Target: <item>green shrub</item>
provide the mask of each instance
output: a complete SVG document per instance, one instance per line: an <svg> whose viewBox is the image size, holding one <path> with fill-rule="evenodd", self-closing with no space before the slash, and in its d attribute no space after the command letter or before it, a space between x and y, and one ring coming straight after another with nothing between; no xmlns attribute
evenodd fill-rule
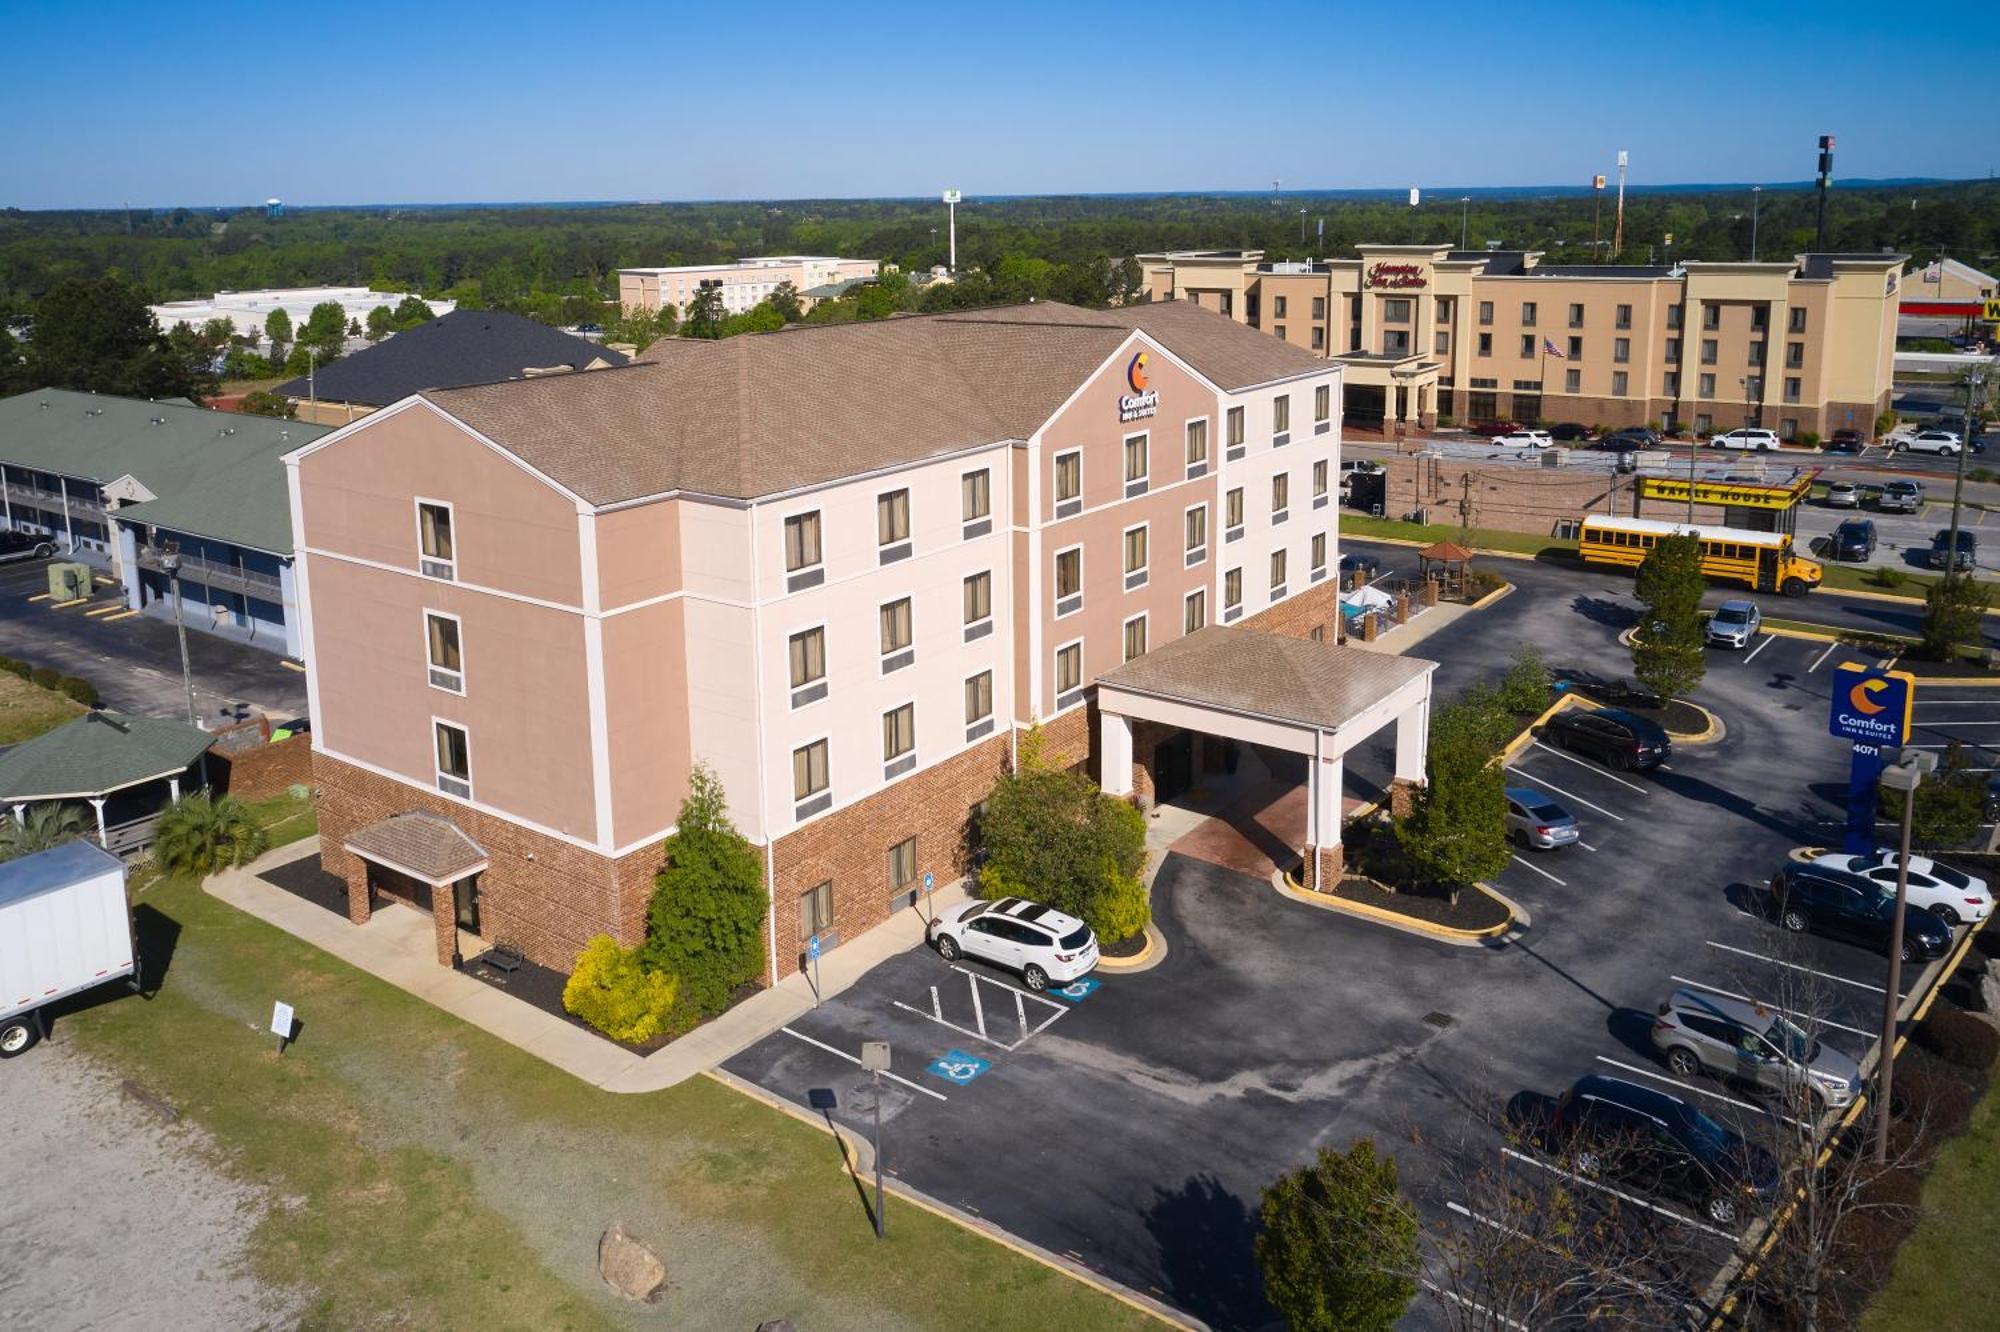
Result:
<svg viewBox="0 0 2000 1332"><path fill-rule="evenodd" d="M1322 1146L1315 1161L1279 1178L1264 1190L1254 1250L1268 1301L1293 1332L1389 1332L1403 1317L1418 1288L1414 1278L1421 1270L1420 1225L1413 1206L1401 1196L1395 1157L1376 1154L1372 1140L1361 1137L1344 1154Z"/></svg>
<svg viewBox="0 0 2000 1332"><path fill-rule="evenodd" d="M30 669L27 664L11 657L0 655L0 672L10 673L24 678L28 676Z"/></svg>
<svg viewBox="0 0 2000 1332"><path fill-rule="evenodd" d="M1445 429L1452 428L1455 424L1455 419L1451 413L1439 413L1436 417L1436 424L1438 428Z"/></svg>
<svg viewBox="0 0 2000 1332"><path fill-rule="evenodd" d="M1476 601L1508 585L1507 580L1496 572L1483 568L1470 568L1465 576L1467 600Z"/></svg>
<svg viewBox="0 0 2000 1332"><path fill-rule="evenodd" d="M1817 447L1821 441L1821 436L1815 431L1807 430L1799 433L1795 440L1800 445L1811 448Z"/></svg>
<svg viewBox="0 0 2000 1332"><path fill-rule="evenodd" d="M1895 588L1901 586L1906 580L1906 576L1902 571L1891 566L1877 566L1867 576L1867 581L1884 588Z"/></svg>
<svg viewBox="0 0 2000 1332"><path fill-rule="evenodd" d="M1104 942L1117 942L1145 924L1146 908L1140 883L1146 861L1144 816L1131 804L1102 792L1087 776L1050 766L1042 757L1040 731L1031 731L1022 743L1018 770L1001 777L986 801L979 832L985 858L977 881L982 897L1026 896L1087 921Z"/></svg>
<svg viewBox="0 0 2000 1332"><path fill-rule="evenodd" d="M1511 665L1498 687L1498 702L1501 708L1513 714L1536 714L1548 706L1552 682L1548 667L1538 648L1532 644L1522 644L1517 648Z"/></svg>
<svg viewBox="0 0 2000 1332"><path fill-rule="evenodd" d="M1897 1060L1894 1081L1894 1113L1897 1118L1922 1125L1925 1136L1934 1142L1942 1142L1963 1130L1969 1122L1975 1101L1975 1092L1961 1076L1922 1062L1922 1052L1907 1052Z"/></svg>
<svg viewBox="0 0 2000 1332"><path fill-rule="evenodd" d="M1150 907L1148 895L1141 877L1115 876L1091 904L1094 914L1085 919L1102 943L1117 943L1142 932L1150 921Z"/></svg>
<svg viewBox="0 0 2000 1332"><path fill-rule="evenodd" d="M1948 574L1931 585L1926 595L1926 608L1920 627L1920 654L1931 661L1951 661L1962 647L1976 644L1980 638L1982 618L1990 600L1987 588L1970 577L1960 574Z"/></svg>
<svg viewBox="0 0 2000 1332"><path fill-rule="evenodd" d="M678 996L678 986L672 976L648 969L641 963L639 950L624 950L607 934L593 937L579 956L574 970L564 987L563 1001L566 1011L614 1040L636 1044L655 1038L666 1030Z"/></svg>
<svg viewBox="0 0 2000 1332"><path fill-rule="evenodd" d="M1916 1033L1917 1042L1951 1063L1982 1073L1991 1069L2000 1051L2000 1031L1976 1016L1940 1003L1934 1007Z"/></svg>
<svg viewBox="0 0 2000 1332"><path fill-rule="evenodd" d="M43 688L53 690L57 688L62 677L60 672L50 667L38 666L32 668L28 677L37 685Z"/></svg>
<svg viewBox="0 0 2000 1332"><path fill-rule="evenodd" d="M1877 416L1873 424L1873 434L1878 438L1886 435L1895 428L1899 419L1896 413L1892 411L1885 411Z"/></svg>
<svg viewBox="0 0 2000 1332"><path fill-rule="evenodd" d="M706 1016L723 1011L738 987L757 978L764 966L763 929L767 904L762 857L730 823L722 783L704 763L695 765L674 834L664 844L665 867L657 875L649 907L647 939L639 951L645 967L676 978L683 1002Z"/></svg>
<svg viewBox="0 0 2000 1332"><path fill-rule="evenodd" d="M60 692L86 707L96 707L100 701L98 691L89 681L73 676L63 676L59 683Z"/></svg>
<svg viewBox="0 0 2000 1332"><path fill-rule="evenodd" d="M184 796L161 811L154 828L153 858L168 873L203 878L219 869L244 866L267 849L266 835L254 814L243 801L231 795L215 799L206 790Z"/></svg>

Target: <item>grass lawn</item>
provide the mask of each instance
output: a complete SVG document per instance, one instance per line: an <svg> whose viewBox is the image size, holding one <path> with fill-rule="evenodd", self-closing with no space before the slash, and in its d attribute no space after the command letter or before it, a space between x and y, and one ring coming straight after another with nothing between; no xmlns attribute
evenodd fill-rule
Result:
<svg viewBox="0 0 2000 1332"><path fill-rule="evenodd" d="M652 1096L600 1092L211 897L185 878L158 878L135 893L150 965L167 968L152 1001L118 997L62 1021L59 1032L208 1131L231 1171L265 1186L277 1201L253 1232L249 1256L256 1276L311 1292L302 1327L745 1328L782 1316L805 1328L1132 1328L1150 1321L1126 1305L892 1197L887 1240L877 1242L831 1138L703 1077ZM615 1220L654 1246L669 1268L662 1304L643 1308L622 1303L595 1276L597 1238ZM275 998L296 1005L301 1038L280 1058L263 1029ZM154 1224L172 1224L171 1203L141 1199Z"/></svg>
<svg viewBox="0 0 2000 1332"><path fill-rule="evenodd" d="M42 688L9 672L0 672L0 745L11 745L37 737L81 715L86 709L80 704L62 694Z"/></svg>
<svg viewBox="0 0 2000 1332"><path fill-rule="evenodd" d="M266 800L250 803L249 808L265 830L270 847L276 848L317 834L317 806L310 796L295 799L290 794L281 794Z"/></svg>
<svg viewBox="0 0 2000 1332"><path fill-rule="evenodd" d="M1931 1332L1935 1329L2000 1327L2000 1288L1991 1279L1991 1259L2000 1249L2000 1086L1985 1092L1966 1132L1944 1145L1923 1190L1926 1218L1898 1254L1891 1283L1880 1293L1861 1322L1864 1332Z"/></svg>
<svg viewBox="0 0 2000 1332"><path fill-rule="evenodd" d="M1874 570L1856 566L1828 562L1823 565L1823 586L1830 590L1856 590L1923 600L1932 585L1939 580L1936 576L1899 571L1901 577L1892 587L1877 581ZM1975 574L1974 580L2000 592L2000 584L1991 578Z"/></svg>
<svg viewBox="0 0 2000 1332"><path fill-rule="evenodd" d="M1457 541L1465 540L1457 524L1420 524L1342 511L1339 529L1348 536L1393 538L1428 543L1446 539ZM1470 530L1469 541L1474 548L1501 550L1528 555L1553 554L1575 554L1576 541L1509 531L1476 527Z"/></svg>

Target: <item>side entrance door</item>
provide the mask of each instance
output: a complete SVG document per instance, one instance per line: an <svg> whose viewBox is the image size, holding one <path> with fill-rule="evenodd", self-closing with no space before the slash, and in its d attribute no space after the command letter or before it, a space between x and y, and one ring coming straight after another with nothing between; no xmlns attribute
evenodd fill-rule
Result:
<svg viewBox="0 0 2000 1332"><path fill-rule="evenodd" d="M1154 773L1155 799L1159 802L1168 801L1185 792L1191 786L1193 777L1193 733L1184 730L1176 733L1157 747L1155 751Z"/></svg>

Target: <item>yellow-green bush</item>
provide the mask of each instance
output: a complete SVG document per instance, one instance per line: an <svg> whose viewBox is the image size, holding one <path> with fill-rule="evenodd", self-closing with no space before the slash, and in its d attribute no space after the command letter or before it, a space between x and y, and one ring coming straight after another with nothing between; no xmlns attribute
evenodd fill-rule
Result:
<svg viewBox="0 0 2000 1332"><path fill-rule="evenodd" d="M609 935L597 935L585 946L563 991L565 1010L616 1041L636 1043L651 1039L665 1032L679 989L674 977L642 967L636 951L623 949Z"/></svg>

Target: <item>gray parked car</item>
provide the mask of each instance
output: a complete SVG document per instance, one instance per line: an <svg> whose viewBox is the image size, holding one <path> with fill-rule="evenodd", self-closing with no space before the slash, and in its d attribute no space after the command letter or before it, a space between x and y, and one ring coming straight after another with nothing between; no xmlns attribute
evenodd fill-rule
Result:
<svg viewBox="0 0 2000 1332"><path fill-rule="evenodd" d="M1568 811L1544 794L1531 788L1517 787L1504 790L1507 803L1506 820L1509 836L1521 847L1548 850L1572 844L1580 840L1580 825Z"/></svg>
<svg viewBox="0 0 2000 1332"><path fill-rule="evenodd" d="M1755 603L1747 600L1731 599L1722 603L1708 621L1705 632L1706 643L1713 645L1745 649L1756 637L1761 627L1761 614Z"/></svg>
<svg viewBox="0 0 2000 1332"><path fill-rule="evenodd" d="M1716 1077L1734 1078L1774 1091L1793 1095L1802 1085L1820 1108L1850 1105L1862 1088L1860 1069L1854 1059L1817 1041L1783 1015L1760 1005L1684 988L1675 990L1659 1007L1651 1037L1673 1071L1685 1079L1704 1072Z"/></svg>

